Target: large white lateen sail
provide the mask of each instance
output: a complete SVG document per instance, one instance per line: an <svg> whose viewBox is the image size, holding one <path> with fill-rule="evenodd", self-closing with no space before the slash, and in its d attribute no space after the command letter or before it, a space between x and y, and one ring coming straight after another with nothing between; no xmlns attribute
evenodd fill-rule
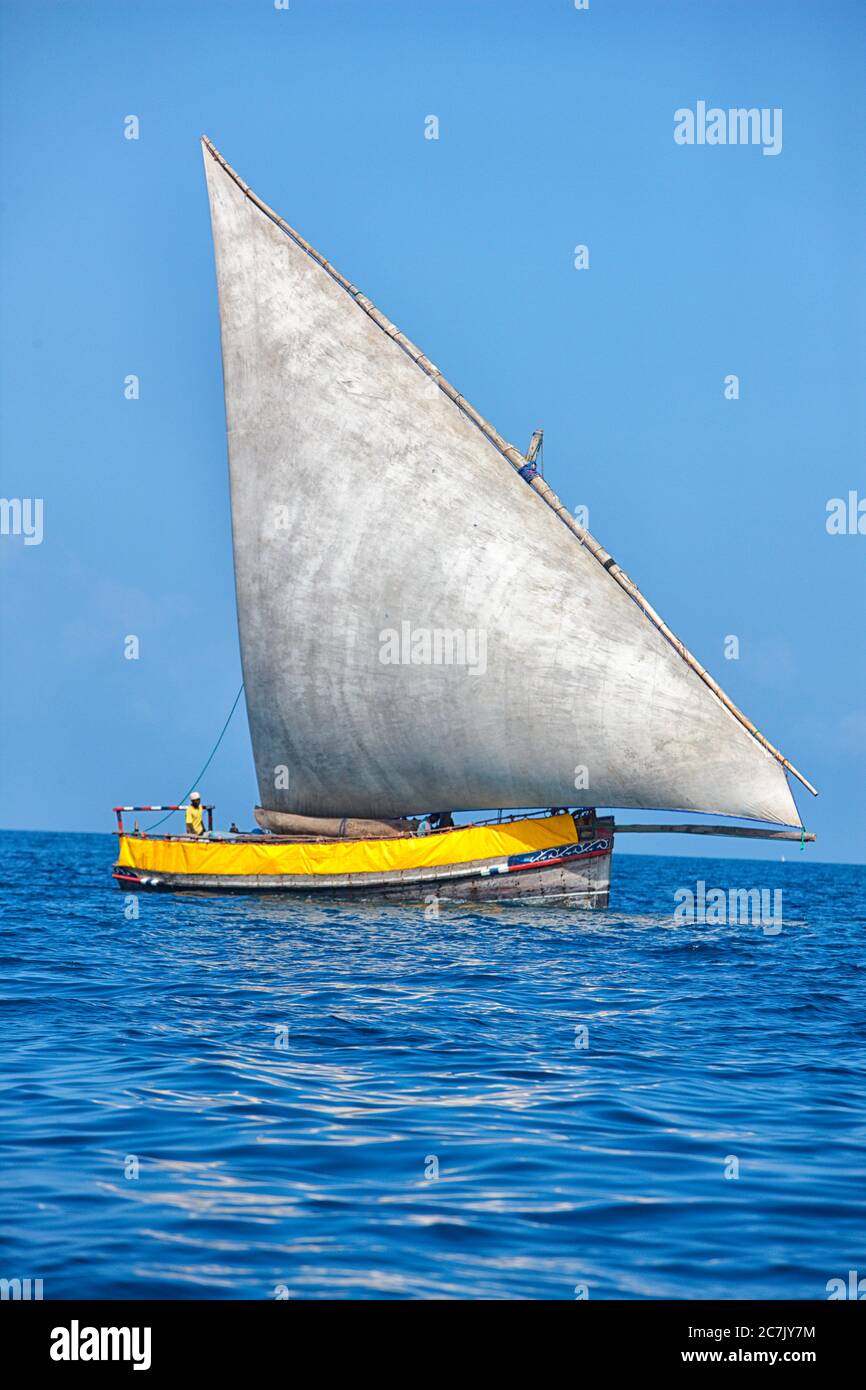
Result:
<svg viewBox="0 0 866 1390"><path fill-rule="evenodd" d="M470 809L568 805L680 809L800 825L782 759L638 602L626 578L590 537L581 545L576 528L543 484L529 485L514 465L522 460L436 373L435 368L353 287L258 199L205 141L221 318L238 612L249 719L262 807L317 816L396 816L435 808Z"/></svg>

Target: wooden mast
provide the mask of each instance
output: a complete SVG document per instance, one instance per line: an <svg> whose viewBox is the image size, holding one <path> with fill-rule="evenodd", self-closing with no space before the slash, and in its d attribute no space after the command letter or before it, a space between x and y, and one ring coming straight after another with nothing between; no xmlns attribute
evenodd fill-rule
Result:
<svg viewBox="0 0 866 1390"><path fill-rule="evenodd" d="M525 456L527 465L533 463L538 455L543 441L543 429L539 428L533 434Z"/></svg>

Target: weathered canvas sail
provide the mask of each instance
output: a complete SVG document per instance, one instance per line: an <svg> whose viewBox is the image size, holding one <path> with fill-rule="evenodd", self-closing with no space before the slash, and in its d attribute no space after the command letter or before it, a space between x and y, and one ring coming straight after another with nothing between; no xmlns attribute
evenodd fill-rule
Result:
<svg viewBox="0 0 866 1390"><path fill-rule="evenodd" d="M781 761L753 736L599 562L415 358L417 351L295 236L268 211L206 143L204 150L216 252L228 433L237 598L248 711L262 807L318 816L397 816L426 810L573 805L678 809L801 824Z"/></svg>

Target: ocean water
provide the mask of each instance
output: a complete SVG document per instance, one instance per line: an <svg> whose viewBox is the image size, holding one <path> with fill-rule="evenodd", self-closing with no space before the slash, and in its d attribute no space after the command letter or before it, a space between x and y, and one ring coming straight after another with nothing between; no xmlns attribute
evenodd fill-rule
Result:
<svg viewBox="0 0 866 1390"><path fill-rule="evenodd" d="M865 869L812 863L792 845L787 863L616 856L611 910L600 914L517 908L443 910L297 903L266 898L140 895L136 906L110 882L111 836L3 833L0 947L4 1044L0 1088L0 1278L43 1278L44 1297L369 1297L590 1298L825 1298L828 1279L866 1272L864 990ZM675 890L706 884L783 890L780 925L675 923Z"/></svg>

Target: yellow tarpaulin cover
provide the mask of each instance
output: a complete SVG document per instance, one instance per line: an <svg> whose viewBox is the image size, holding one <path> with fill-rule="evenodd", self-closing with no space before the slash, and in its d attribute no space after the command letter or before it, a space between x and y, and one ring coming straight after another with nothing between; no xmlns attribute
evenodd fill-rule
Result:
<svg viewBox="0 0 866 1390"><path fill-rule="evenodd" d="M577 837L573 819L568 813L551 817L522 820L496 826L472 827L427 836L365 841L338 841L323 843L269 843L267 839L247 842L196 841L120 836L118 865L152 872L218 875L327 874L376 873L458 864L480 859L492 859L575 842Z"/></svg>

